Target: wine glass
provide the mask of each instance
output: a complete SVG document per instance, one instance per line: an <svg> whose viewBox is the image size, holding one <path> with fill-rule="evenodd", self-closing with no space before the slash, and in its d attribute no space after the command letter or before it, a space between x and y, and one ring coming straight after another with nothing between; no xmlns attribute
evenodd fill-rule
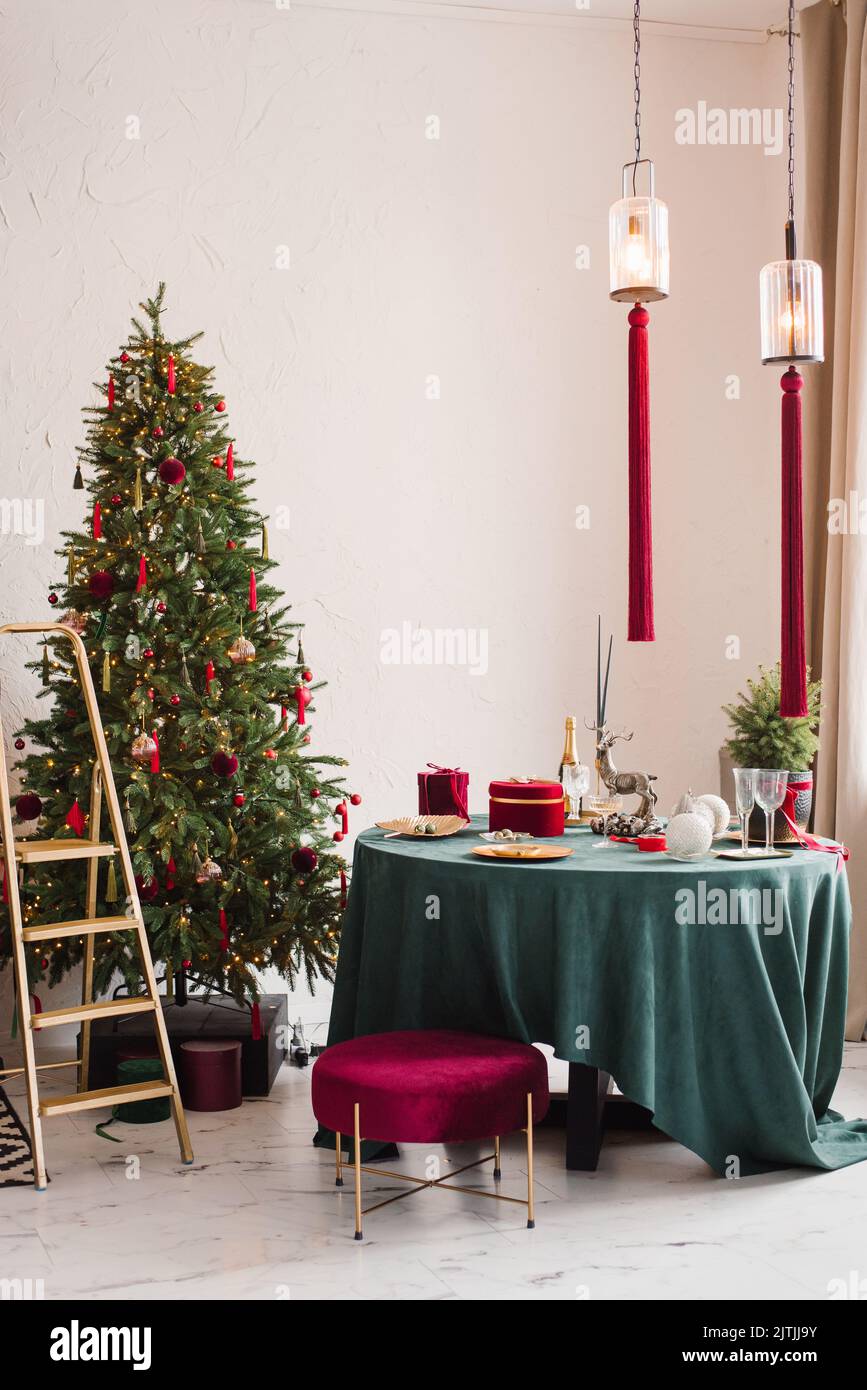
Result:
<svg viewBox="0 0 867 1390"><path fill-rule="evenodd" d="M736 796L736 807L741 824L742 853L745 858L750 852L748 846L748 821L755 804L755 789L756 769L745 769L737 768L733 770L735 782Z"/></svg>
<svg viewBox="0 0 867 1390"><path fill-rule="evenodd" d="M789 774L785 771L761 768L755 771L755 798L757 803L765 813L766 825L766 835L765 854L772 854L772 826L774 813L783 803Z"/></svg>

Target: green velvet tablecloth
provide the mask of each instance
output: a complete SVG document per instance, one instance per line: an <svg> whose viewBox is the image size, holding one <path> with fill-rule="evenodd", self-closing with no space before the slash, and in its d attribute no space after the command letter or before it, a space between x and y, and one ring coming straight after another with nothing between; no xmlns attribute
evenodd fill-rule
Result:
<svg viewBox="0 0 867 1390"><path fill-rule="evenodd" d="M453 837L421 842L386 838L375 828L359 836L337 970L329 1044L367 1033L417 1028L455 1028L552 1045L558 1058L591 1064L611 1074L624 1094L652 1111L657 1127L698 1154L720 1174L747 1174L792 1164L831 1169L867 1159L867 1122L842 1120L828 1109L842 1060L850 914L847 879L833 854L797 850L791 858L746 863L711 857L690 865L621 845L599 850L589 830L568 831L560 842L575 848L570 858L544 863L486 861L470 853L487 821L476 817L472 827ZM765 922L713 924L713 889L724 888L728 917L733 916L732 889L767 889ZM681 925L676 916L690 912L680 889L695 893L694 925Z"/></svg>

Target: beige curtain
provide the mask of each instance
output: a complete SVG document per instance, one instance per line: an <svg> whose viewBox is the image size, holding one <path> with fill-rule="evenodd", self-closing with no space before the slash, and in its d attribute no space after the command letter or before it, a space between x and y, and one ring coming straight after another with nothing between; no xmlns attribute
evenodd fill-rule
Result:
<svg viewBox="0 0 867 1390"><path fill-rule="evenodd" d="M804 255L819 261L824 271L826 356L824 366L808 370L805 393L805 520L808 558L808 598L812 665L822 675L825 701L817 773L816 831L841 838L852 848L849 871L854 910L847 1037L860 1040L867 1025L867 0L819 0L799 13L803 57L807 187ZM833 531L844 521L844 534Z"/></svg>

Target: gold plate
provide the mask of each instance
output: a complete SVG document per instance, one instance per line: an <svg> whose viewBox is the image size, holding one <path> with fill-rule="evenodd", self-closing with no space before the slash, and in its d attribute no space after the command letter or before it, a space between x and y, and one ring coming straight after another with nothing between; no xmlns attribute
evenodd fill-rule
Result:
<svg viewBox="0 0 867 1390"><path fill-rule="evenodd" d="M459 816L453 815L404 816L387 822L377 822L376 826L391 835L410 838L414 840L421 841L452 835L465 828L470 822ZM430 832L420 831L415 827L424 827L432 824L434 830Z"/></svg>
<svg viewBox="0 0 867 1390"><path fill-rule="evenodd" d="M568 847L540 844L507 843L500 845L474 846L472 852L482 857L497 859L524 860L548 860L564 858L573 854L573 849Z"/></svg>

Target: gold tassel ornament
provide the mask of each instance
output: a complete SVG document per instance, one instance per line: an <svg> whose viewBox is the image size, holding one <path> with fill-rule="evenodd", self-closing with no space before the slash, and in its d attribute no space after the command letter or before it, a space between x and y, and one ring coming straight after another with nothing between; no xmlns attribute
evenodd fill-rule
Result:
<svg viewBox="0 0 867 1390"><path fill-rule="evenodd" d="M113 859L109 859L105 895L105 901L110 904L115 903L118 899L118 893L116 873Z"/></svg>
<svg viewBox="0 0 867 1390"><path fill-rule="evenodd" d="M110 693L111 689L111 670L109 653L106 651L104 655L102 670L102 689L103 693Z"/></svg>
<svg viewBox="0 0 867 1390"><path fill-rule="evenodd" d="M143 494L141 468L137 466L135 478L133 506L135 511L141 511L143 508Z"/></svg>
<svg viewBox="0 0 867 1390"><path fill-rule="evenodd" d="M267 525L263 522L262 529L261 554L263 559L269 559L269 553L268 532Z"/></svg>

